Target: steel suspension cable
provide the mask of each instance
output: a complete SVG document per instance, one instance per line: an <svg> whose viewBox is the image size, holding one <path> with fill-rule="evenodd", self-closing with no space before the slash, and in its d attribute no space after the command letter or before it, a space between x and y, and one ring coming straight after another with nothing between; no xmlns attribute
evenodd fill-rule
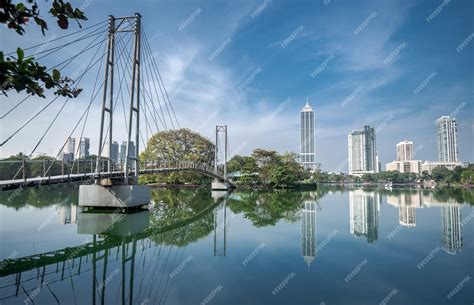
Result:
<svg viewBox="0 0 474 305"><path fill-rule="evenodd" d="M84 48L81 52L57 65L48 69L47 71L49 71L53 69L61 64L66 63L64 62L68 61L63 67L59 68L59 71L63 70L65 68L76 58L83 53L89 50L90 48L87 48L91 43L89 45ZM3 115L0 118L1 119L5 118L8 115L18 107L26 101L26 100L32 96L33 96L33 94L29 94L18 103L9 110ZM94 47L95 45L91 47L91 48Z"/></svg>
<svg viewBox="0 0 474 305"><path fill-rule="evenodd" d="M153 81L150 77L148 70L148 64L149 60L147 57L145 60L145 71L148 87L149 92L154 93L153 92L149 83ZM156 122L156 117L158 117L158 118L162 124L166 131L166 126L161 118L158 113L153 102L153 98L149 93L149 97L152 101L151 103L154 111L154 117ZM158 101L158 103L164 120L164 115L162 109L161 104L159 100L159 96L157 95L156 97ZM158 131L159 131L158 124L156 125ZM145 52L144 56L145 58L147 54ZM156 91L156 86L155 89Z"/></svg>
<svg viewBox="0 0 474 305"><path fill-rule="evenodd" d="M31 157L41 143L48 132L57 119L67 103L70 99L70 97L68 97L65 101L60 109L56 115L53 119L48 127L41 137L32 151L29 155L28 159L29 158ZM104 55L103 55L92 64L92 63L97 55L98 51L100 48L99 46L96 51L94 55L89 62L87 68L78 79L78 84L79 84L85 74L102 59ZM54 163L53 161L52 163L48 168L48 172L51 167ZM15 179L18 174L20 170L14 175L16 176L12 179ZM45 170L45 175L42 177L46 176L46 171Z"/></svg>
<svg viewBox="0 0 474 305"><path fill-rule="evenodd" d="M152 48L147 48L147 42L148 41L144 40L144 51L148 53L152 60L151 59L151 63L152 63L150 68L152 72L152 76L154 71L154 76L156 80L156 82L154 80L153 84L154 83L158 82L158 86L160 90L166 109L168 116L170 120L171 126L172 124L172 129L175 129L173 120L172 120L168 105L168 103L166 101L165 95L162 88L161 84L158 79L156 71L156 66L153 64L155 63L151 49Z"/></svg>
<svg viewBox="0 0 474 305"><path fill-rule="evenodd" d="M143 100L146 108L143 109L149 108L147 109L150 111L151 113L151 111L148 106L148 102L147 104L146 99L145 94L143 94L145 89L141 87L140 86L140 91L142 94ZM149 130L152 131L152 129L148 123L147 114L146 116L146 111L144 112L146 125L148 125ZM124 71L126 70L127 71L130 78L131 78L131 73L128 67L125 62L126 69L124 69ZM159 131L156 120L155 119L156 128L157 126L157 131ZM143 85L143 78L141 81L142 85ZM129 92L130 95L130 92L127 87L127 91ZM145 130L147 127L148 126L145 126Z"/></svg>
<svg viewBox="0 0 474 305"><path fill-rule="evenodd" d="M97 26L103 23L109 22L107 21L109 20L106 20L102 21L93 25L83 28L75 32L70 33L54 39L29 47L23 49L24 51L32 49L46 44L50 44L52 42L60 40L64 38L72 36L80 32L82 32ZM4 54L6 55L16 54L16 51L13 51L11 52Z"/></svg>
<svg viewBox="0 0 474 305"><path fill-rule="evenodd" d="M89 34L72 41L64 44L62 45L56 46L50 49L43 50L41 51L28 56L29 57L35 57L36 55L45 54L36 58L34 59L36 60L40 60L44 58L73 44L80 41L85 40L91 37L98 36L99 36L107 31L107 29L103 29L101 30L100 28L96 30Z"/></svg>
<svg viewBox="0 0 474 305"><path fill-rule="evenodd" d="M62 146L56 156L57 159L58 157L63 150L67 143L69 138L70 138L75 131L86 114L89 110L93 102L99 93L101 89L104 85L105 83L105 79L104 79L98 89L95 95L91 97L91 99L88 105L84 111L74 127L67 138L67 139ZM52 166L52 164L51 164L46 172L46 174L47 174ZM103 58L106 54L105 50L104 53L101 57Z"/></svg>
<svg viewBox="0 0 474 305"><path fill-rule="evenodd" d="M171 109L174 117L178 126L178 128L180 128L179 123L177 118L172 104L170 99L169 98L166 88L162 79L161 74L159 71L159 69L155 60L153 56L152 57L151 55L152 61L152 63L154 66L158 75L159 83L161 82L164 91ZM145 32L144 31L144 35L145 41L144 39L145 45L145 49L148 48L149 53L152 55L152 52L151 47L148 40Z"/></svg>

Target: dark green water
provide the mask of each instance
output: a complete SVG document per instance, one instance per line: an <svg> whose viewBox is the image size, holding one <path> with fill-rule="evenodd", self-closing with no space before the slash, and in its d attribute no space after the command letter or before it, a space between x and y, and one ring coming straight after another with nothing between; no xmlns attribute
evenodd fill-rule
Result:
<svg viewBox="0 0 474 305"><path fill-rule="evenodd" d="M0 193L0 304L293 304L474 304L474 213L473 194L465 191L385 191L354 189L323 189L313 192L234 192L229 197L213 198L208 190L153 190L153 209L132 214L84 213L77 208L78 186L58 186L12 191Z"/></svg>

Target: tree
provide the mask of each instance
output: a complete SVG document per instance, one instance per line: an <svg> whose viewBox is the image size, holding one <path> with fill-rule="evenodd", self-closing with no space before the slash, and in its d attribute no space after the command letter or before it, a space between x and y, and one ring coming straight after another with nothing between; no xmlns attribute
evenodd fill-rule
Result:
<svg viewBox="0 0 474 305"><path fill-rule="evenodd" d="M240 155L234 155L227 163L227 168L228 172L232 172L241 171L242 167L245 163L245 157Z"/></svg>
<svg viewBox="0 0 474 305"><path fill-rule="evenodd" d="M432 170L432 174L433 180L435 180L437 182L450 182L452 177L452 172L448 169L445 167L437 167Z"/></svg>
<svg viewBox="0 0 474 305"><path fill-rule="evenodd" d="M376 182L375 176L374 175L369 173L364 173L366 174L363 174L362 179L364 182L373 183L371 182Z"/></svg>
<svg viewBox="0 0 474 305"><path fill-rule="evenodd" d="M214 158L214 152L215 146L211 141L197 133L185 128L174 130L162 131L155 134L149 139L145 149L140 158L147 161L162 161L166 162L171 161L190 161L212 165Z"/></svg>
<svg viewBox="0 0 474 305"><path fill-rule="evenodd" d="M297 155L293 153L286 153L279 157L280 161L270 168L270 172L268 180L268 184L274 187L279 188L285 188L290 187L301 181L309 177L308 173L304 169L301 164L297 162Z"/></svg>
<svg viewBox="0 0 474 305"><path fill-rule="evenodd" d="M56 94L73 98L78 96L82 89L69 87L73 80L66 77L62 77L59 71L54 68L50 74L46 67L41 65L32 57L25 57L24 52L21 48L17 48L16 54L16 58L11 56L5 57L4 53L0 51L0 89L5 96L8 90L14 89L18 92L25 91L30 94L45 97L43 85L47 89L56 88ZM40 12L37 4L32 0L26 1L31 5L26 5L23 3L12 4L12 0L0 0L0 23L6 24L8 28L16 31L19 35L23 35L25 31L24 26L28 24L31 18L39 26L43 34L49 29L46 21L40 17ZM62 0L54 0L50 9L49 14L56 18L58 26L62 29L67 29L69 26L69 19L75 20L80 25L79 20L88 20L80 9L74 9L70 3Z"/></svg>
<svg viewBox="0 0 474 305"><path fill-rule="evenodd" d="M255 159L249 156L245 156L244 158L244 162L241 168L242 173L245 174L253 174L258 173L258 168L257 163Z"/></svg>
<svg viewBox="0 0 474 305"><path fill-rule="evenodd" d="M270 175L270 171L272 167L277 165L277 164L281 163L281 159L276 151L270 151L262 149L255 149L252 153L251 157L254 159L257 165L259 172L261 178L264 182L267 181Z"/></svg>
<svg viewBox="0 0 474 305"><path fill-rule="evenodd" d="M472 185L474 181L474 165L471 164L471 165L464 169L461 175L461 181L463 184Z"/></svg>
<svg viewBox="0 0 474 305"><path fill-rule="evenodd" d="M165 131L159 132L153 135L149 140L144 151L140 156L141 161L169 162L188 161L206 164L210 166L213 164L215 147L213 143L199 134L188 129L182 128L183 129ZM150 183L154 182L178 184L187 182L195 184L202 184L207 183L210 178L205 177L201 174L188 172L184 173L174 173L155 175L151 175L140 178L140 183Z"/></svg>

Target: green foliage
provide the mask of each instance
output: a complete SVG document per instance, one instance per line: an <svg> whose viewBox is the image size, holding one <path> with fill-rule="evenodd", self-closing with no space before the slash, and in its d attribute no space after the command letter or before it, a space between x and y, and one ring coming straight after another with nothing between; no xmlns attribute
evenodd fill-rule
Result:
<svg viewBox="0 0 474 305"><path fill-rule="evenodd" d="M269 151L262 149L255 149L250 156L243 156L237 155L228 161L228 168L230 172L240 171L241 176L235 182L239 185L252 186L263 185L278 188L285 188L292 187L299 182L310 177L310 173L306 172L297 160L297 155L293 153L286 153L281 155L274 151Z"/></svg>
<svg viewBox="0 0 474 305"><path fill-rule="evenodd" d="M237 192L235 198L239 198L238 200L233 198L229 199L228 205L233 213L243 213L243 216L251 221L255 227L274 225L281 220L285 220L291 222L299 221L300 217L299 213L302 203L306 200L314 200L316 201L327 193L328 189L311 192L294 192L283 190L268 192L261 191L243 192Z"/></svg>
<svg viewBox="0 0 474 305"><path fill-rule="evenodd" d="M214 144L204 137L199 134L188 129L182 128L183 129L165 131L159 132L153 135L149 140L144 151L140 156L141 160L160 162L188 161L211 165L214 159ZM189 172L171 173L165 173L154 175L150 175L139 180L149 183L160 183L181 184L186 183L199 184L210 183L210 178L206 177L201 174Z"/></svg>
<svg viewBox="0 0 474 305"><path fill-rule="evenodd" d="M8 90L14 89L18 92L25 91L29 94L45 97L44 93L44 89L56 88L55 94L72 98L77 97L83 89L70 87L73 80L66 77L62 78L59 71L54 69L49 73L46 67L41 65L32 57L25 57L23 49L18 48L16 54L16 58L9 56L5 58L4 52L0 52L0 89L5 96ZM24 26L28 24L31 17L39 27L44 35L48 27L46 21L40 17L40 13L36 2L32 1L27 1L32 4L29 8L23 3L13 4L11 0L0 1L0 23L6 24L9 29L14 29L19 35L23 35L25 31ZM67 29L69 25L68 19L73 19L77 21L79 25L79 20L87 20L82 11L78 9L73 9L70 3L62 0L54 0L49 13L56 18L59 26L63 29Z"/></svg>
<svg viewBox="0 0 474 305"><path fill-rule="evenodd" d="M212 197L210 197L208 191L197 189L180 190L158 189L154 189L151 194L152 200L158 204L160 212L159 214L152 214L150 220L150 231L159 230L164 227L168 227L195 217L214 204ZM164 233L153 235L150 238L158 243L180 246L184 246L206 236L211 233L214 228L214 215L211 208L209 211L199 218L185 226L182 226Z"/></svg>
<svg viewBox="0 0 474 305"><path fill-rule="evenodd" d="M426 170L420 175L413 173L401 173L397 171L384 171L377 173L365 173L362 177L352 176L343 173L335 174L337 173L316 172L314 175L314 180L318 182L325 183L349 182L356 183L384 183L391 182L397 184L404 184L417 183L421 181L428 181L433 180L439 183L452 184L472 185L474 181L474 165L472 163L466 167L459 166L452 170L450 170L444 167L438 167L433 170L431 176Z"/></svg>

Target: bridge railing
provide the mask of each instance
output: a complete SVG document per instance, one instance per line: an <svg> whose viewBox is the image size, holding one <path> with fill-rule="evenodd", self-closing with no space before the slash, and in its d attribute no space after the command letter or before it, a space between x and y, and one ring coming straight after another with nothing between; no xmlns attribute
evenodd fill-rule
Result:
<svg viewBox="0 0 474 305"><path fill-rule="evenodd" d="M91 178L96 172L96 158L85 159L65 160L52 159L30 160L31 159L16 160L0 160L0 181L21 180L26 181L32 178L43 178L47 180L47 178L61 176L66 179L69 177L78 177ZM152 170L173 170L177 169L190 170L198 170L210 173L214 173L214 169L211 164L186 160L163 160L155 161L139 161L140 173ZM124 162L112 162L112 171L116 174L124 171ZM109 160L102 157L99 171L101 174L108 173L108 166ZM219 166L216 175L223 176L223 170ZM131 171L133 174L136 170L132 168Z"/></svg>
<svg viewBox="0 0 474 305"><path fill-rule="evenodd" d="M191 169L189 170L195 169L204 171L209 172L214 172L214 167L207 163L190 161L188 160L163 160L159 161L140 161L140 169L145 170L164 169L162 170L171 169ZM217 175L223 176L223 172L222 168L218 168Z"/></svg>
<svg viewBox="0 0 474 305"><path fill-rule="evenodd" d="M86 175L95 172L96 168L96 160L94 159L63 160L51 159L44 159L36 160L24 159L22 160L0 160L0 181L9 180L15 180L19 179L26 180L32 178L58 176L69 176ZM103 170L107 169L108 160L102 160L100 166Z"/></svg>

